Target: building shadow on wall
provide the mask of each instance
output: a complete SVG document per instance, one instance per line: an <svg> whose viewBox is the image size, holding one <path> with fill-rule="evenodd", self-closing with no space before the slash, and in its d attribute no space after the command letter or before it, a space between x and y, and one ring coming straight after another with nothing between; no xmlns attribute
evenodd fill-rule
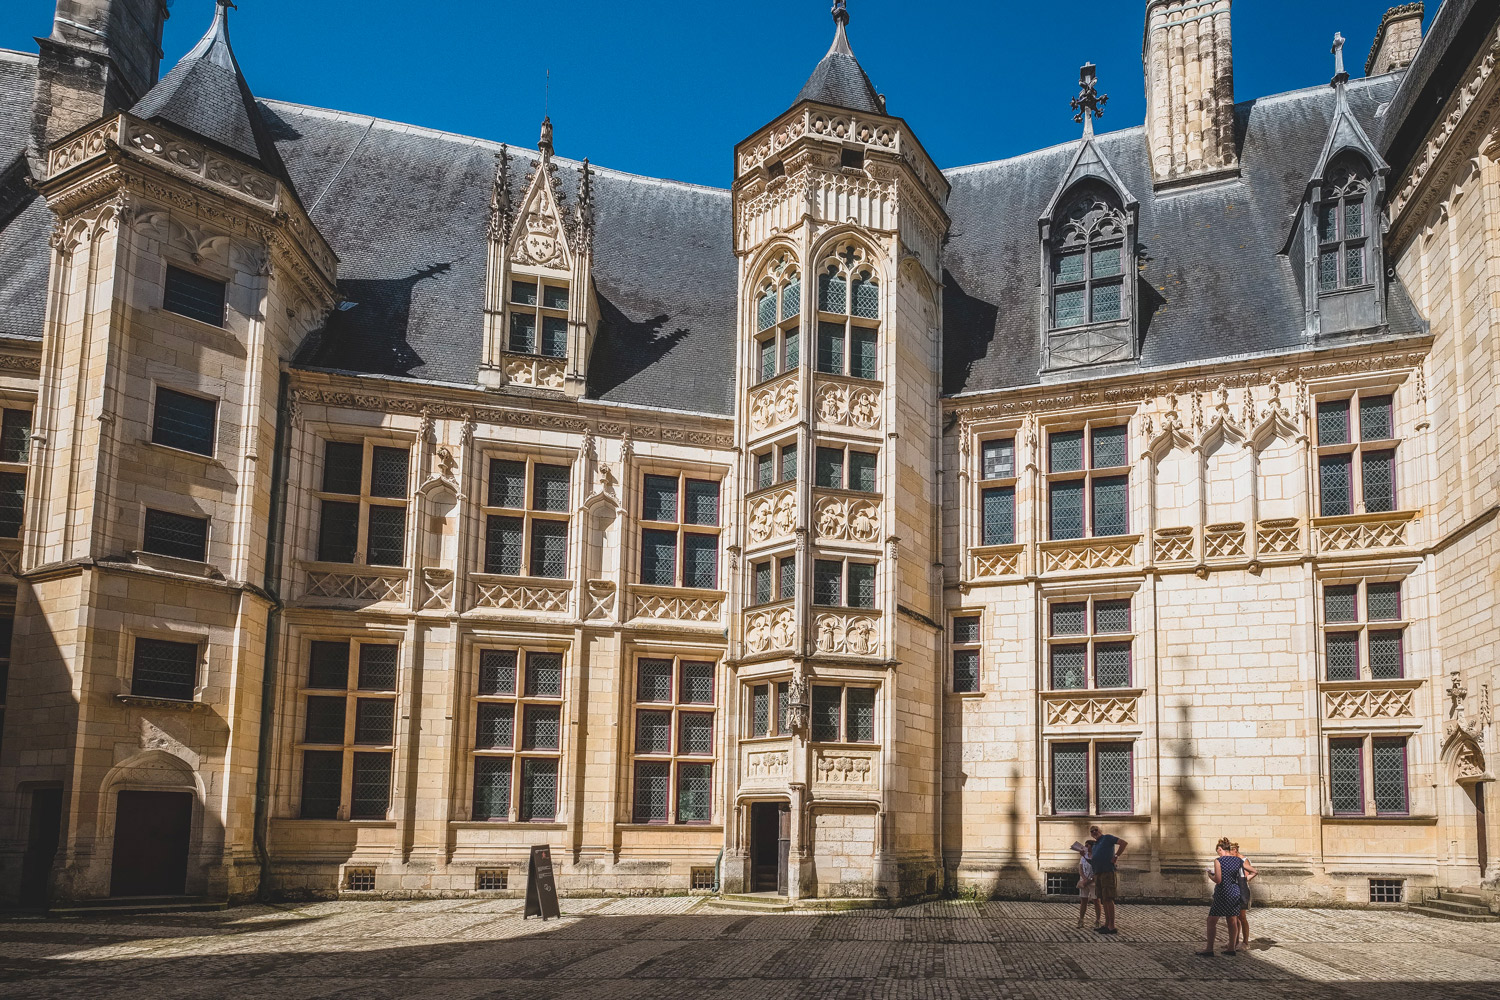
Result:
<svg viewBox="0 0 1500 1000"><path fill-rule="evenodd" d="M596 396L604 396L657 363L688 335L688 329L682 327L669 331L663 330L670 317L663 314L639 321L633 320L618 306L601 292L595 292L599 311L599 338L590 358L588 378L591 393Z"/></svg>
<svg viewBox="0 0 1500 1000"><path fill-rule="evenodd" d="M998 306L969 295L951 272L943 270L943 323L945 331L953 331L944 337L943 352L943 391L948 394L960 392L966 387L973 367L987 355L995 335L999 312Z"/></svg>
<svg viewBox="0 0 1500 1000"><path fill-rule="evenodd" d="M1194 829L1191 820L1202 797L1197 785L1198 757L1192 735L1190 706L1179 704L1171 707L1173 728L1163 747L1162 759L1174 761L1177 774L1159 783L1163 789L1171 788L1171 799L1162 802L1163 821L1161 826L1164 842L1157 846L1156 852L1163 875L1168 876L1200 873L1203 867L1196 859L1201 847L1193 842Z"/></svg>
<svg viewBox="0 0 1500 1000"><path fill-rule="evenodd" d="M377 375L408 376L427 361L410 346L409 340L413 295L419 284L452 270L452 261L433 264L402 278L345 280L338 283L345 301L333 310L322 329L308 336L297 353L296 363L313 367L355 371Z"/></svg>

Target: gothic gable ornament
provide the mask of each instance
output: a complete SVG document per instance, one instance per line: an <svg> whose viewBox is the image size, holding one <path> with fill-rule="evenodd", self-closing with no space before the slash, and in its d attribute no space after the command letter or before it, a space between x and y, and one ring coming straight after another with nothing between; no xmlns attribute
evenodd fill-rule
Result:
<svg viewBox="0 0 1500 1000"><path fill-rule="evenodd" d="M548 182L553 168L549 156L544 155L543 160L534 173L521 215L521 220L512 242L512 261L517 264L564 271L570 268L571 260L565 234L564 219Z"/></svg>

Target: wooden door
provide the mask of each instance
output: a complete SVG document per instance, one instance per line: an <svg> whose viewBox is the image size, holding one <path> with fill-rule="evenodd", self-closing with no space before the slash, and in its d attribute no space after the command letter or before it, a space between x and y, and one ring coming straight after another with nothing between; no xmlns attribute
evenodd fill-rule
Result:
<svg viewBox="0 0 1500 1000"><path fill-rule="evenodd" d="M42 788L31 791L27 842L23 859L19 895L20 905L29 908L46 908L48 901L48 882L60 841L62 796L62 788Z"/></svg>
<svg viewBox="0 0 1500 1000"><path fill-rule="evenodd" d="M123 791L118 794L112 869L111 896L183 895L185 889L193 800L190 793Z"/></svg>

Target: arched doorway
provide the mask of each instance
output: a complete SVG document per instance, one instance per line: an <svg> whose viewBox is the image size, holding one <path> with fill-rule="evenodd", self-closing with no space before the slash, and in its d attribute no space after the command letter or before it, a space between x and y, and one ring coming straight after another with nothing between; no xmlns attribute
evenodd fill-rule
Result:
<svg viewBox="0 0 1500 1000"><path fill-rule="evenodd" d="M773 892L787 896L789 889L788 871L790 848L790 804L785 801L751 802L749 809L749 849L751 874L750 892Z"/></svg>
<svg viewBox="0 0 1500 1000"><path fill-rule="evenodd" d="M110 897L179 896L187 894L191 862L198 833L199 793L196 777L188 763L166 752L154 749L118 766L102 787L104 813L112 819L109 891Z"/></svg>
<svg viewBox="0 0 1500 1000"><path fill-rule="evenodd" d="M1490 871L1490 850L1487 809L1487 786L1494 781L1494 776L1488 772L1486 758L1479 740L1479 733L1466 726L1450 723L1443 749L1443 756L1450 778L1464 793L1472 807L1473 833L1480 878L1484 878Z"/></svg>

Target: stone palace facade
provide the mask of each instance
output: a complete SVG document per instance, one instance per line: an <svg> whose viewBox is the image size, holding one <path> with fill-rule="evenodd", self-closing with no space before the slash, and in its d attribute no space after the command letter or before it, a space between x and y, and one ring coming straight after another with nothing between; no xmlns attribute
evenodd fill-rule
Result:
<svg viewBox="0 0 1500 1000"><path fill-rule="evenodd" d="M1492 691L1499 679L1500 9L1482 0L1444 0L1424 38L1422 4L1393 8L1382 20L1362 78L1347 72L1340 37L1330 85L1235 103L1229 0L1147 0L1144 5L1145 124L1095 133L1104 102L1092 65L1081 74L1077 141L992 163L940 170L853 57L839 0L833 44L789 109L738 144L728 191L633 176L555 154L550 121L534 150L253 96L233 56L224 0L202 41L159 80L163 0L62 0L39 53L0 52L0 599L10 655L0 747L0 886L10 901L516 893L531 844L551 844L564 893L768 892L802 901L909 900L954 890L1023 897L1068 891L1073 843L1094 820L1130 841L1124 896L1202 898L1213 841L1228 833L1261 868L1261 899L1338 905L1390 901L1500 877ZM206 0L173 12L209 20Z"/></svg>

